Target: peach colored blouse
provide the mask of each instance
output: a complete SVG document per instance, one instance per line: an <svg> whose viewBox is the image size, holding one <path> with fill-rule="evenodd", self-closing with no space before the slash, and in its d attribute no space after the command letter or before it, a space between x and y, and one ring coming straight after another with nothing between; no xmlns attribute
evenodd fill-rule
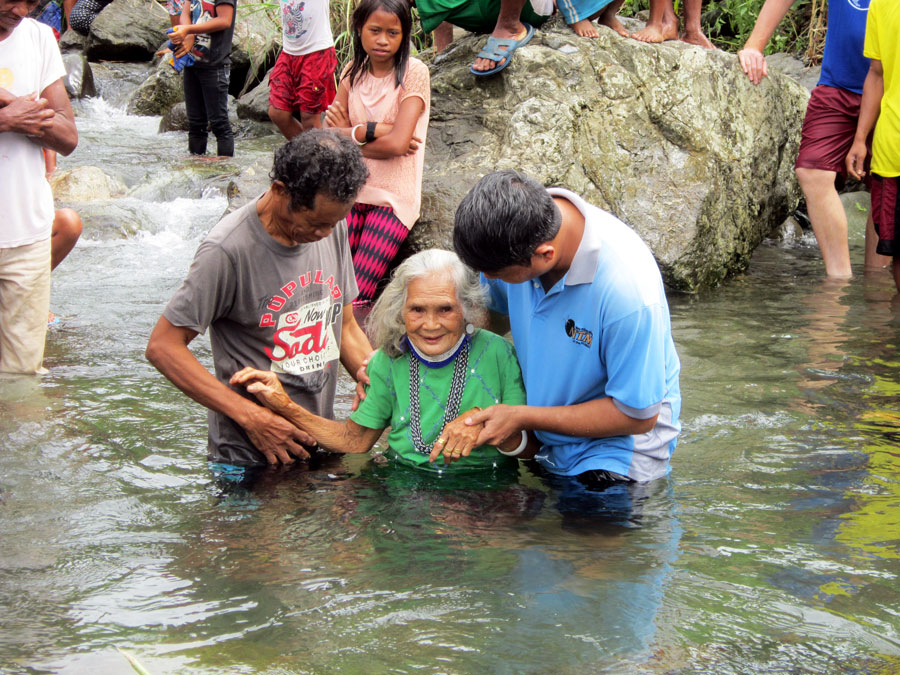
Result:
<svg viewBox="0 0 900 675"><path fill-rule="evenodd" d="M424 109L416 123L414 135L422 140L415 154L383 159L363 158L370 172L369 179L358 195L356 202L378 206L390 206L400 221L410 230L420 216L421 192L426 134L430 112L430 75L427 66L416 58L410 57L402 86L396 87L394 72L383 78L376 78L368 73L363 74L349 91L348 110L351 126L369 121L394 123L398 114L400 105L407 97L416 96L424 100Z"/></svg>

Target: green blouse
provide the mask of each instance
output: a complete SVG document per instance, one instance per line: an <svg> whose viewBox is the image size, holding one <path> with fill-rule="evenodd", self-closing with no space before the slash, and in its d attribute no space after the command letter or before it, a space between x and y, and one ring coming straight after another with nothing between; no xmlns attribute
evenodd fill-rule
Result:
<svg viewBox="0 0 900 675"><path fill-rule="evenodd" d="M391 427L387 441L399 461L427 470L452 472L515 467L517 460L503 455L494 447L486 445L475 448L469 456L446 466L442 456L433 463L428 463L428 454L419 452L413 443L410 425L410 358L414 358L408 352L393 360L380 350L372 358L366 370L371 381L365 399L350 418L361 426L377 429ZM485 330L478 330L471 339L465 385L459 410L461 414L476 406L484 408L499 403L518 405L527 403L520 368L512 344L500 336ZM419 364L419 406L421 413L420 427L422 440L430 449L441 432L455 361L440 368L430 368Z"/></svg>

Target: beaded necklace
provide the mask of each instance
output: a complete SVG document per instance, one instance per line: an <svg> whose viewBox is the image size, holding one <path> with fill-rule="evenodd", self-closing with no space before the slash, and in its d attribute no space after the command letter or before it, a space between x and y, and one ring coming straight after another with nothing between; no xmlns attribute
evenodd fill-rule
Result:
<svg viewBox="0 0 900 675"><path fill-rule="evenodd" d="M420 359L428 367L438 367L434 361L419 353L407 337L407 343L411 352L409 363L410 393L410 432L414 446L418 452L426 455L430 454L435 439L429 444L425 443L422 437L420 417L419 394L419 365ZM470 345L470 337L465 334L450 358L456 357L451 384L441 430L451 421L458 417L466 381L466 375ZM449 359L441 359L441 365L449 364Z"/></svg>

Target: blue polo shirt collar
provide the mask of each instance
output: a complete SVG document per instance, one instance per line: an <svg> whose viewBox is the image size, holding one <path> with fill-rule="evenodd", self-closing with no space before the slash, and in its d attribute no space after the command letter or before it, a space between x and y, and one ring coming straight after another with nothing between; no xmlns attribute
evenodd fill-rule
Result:
<svg viewBox="0 0 900 675"><path fill-rule="evenodd" d="M567 200L575 206L584 218L585 222L584 232L581 241L563 281L565 285L569 286L592 283L598 267L602 244L602 238L599 224L597 220L597 209L585 201L578 195L564 188L548 188L548 193L553 197L560 197Z"/></svg>

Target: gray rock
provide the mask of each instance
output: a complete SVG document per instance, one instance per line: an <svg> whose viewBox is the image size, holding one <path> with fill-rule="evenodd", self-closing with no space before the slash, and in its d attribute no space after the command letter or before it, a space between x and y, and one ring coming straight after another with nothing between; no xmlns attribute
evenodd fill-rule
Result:
<svg viewBox="0 0 900 675"><path fill-rule="evenodd" d="M165 114L174 104L184 100L184 93L182 79L182 74L177 72L167 63L160 61L149 76L130 96L126 108L129 114L153 116Z"/></svg>
<svg viewBox="0 0 900 675"><path fill-rule="evenodd" d="M63 54L63 60L66 71L64 82L67 93L70 98L94 97L97 93L91 67L85 55L81 52L68 52Z"/></svg>
<svg viewBox="0 0 900 675"><path fill-rule="evenodd" d="M239 0L231 56L231 92L238 96L256 87L267 71L272 66L281 48L282 29L281 31L280 7L277 3L270 7L255 0Z"/></svg>
<svg viewBox="0 0 900 675"><path fill-rule="evenodd" d="M791 244L800 241L804 234L802 226L794 216L789 216L786 220L776 227L769 233L767 238L773 240L786 244Z"/></svg>
<svg viewBox="0 0 900 675"><path fill-rule="evenodd" d="M792 54L782 53L776 53L766 57L767 64L771 70L775 70L797 81L809 91L810 91L817 85L821 71L821 66L809 67L803 60Z"/></svg>
<svg viewBox="0 0 900 675"><path fill-rule="evenodd" d="M102 169L94 166L79 166L67 171L54 174L50 179L50 183L55 199L59 202L67 204L77 204L109 199L124 194L126 190L125 185L118 179L104 173Z"/></svg>
<svg viewBox="0 0 900 675"><path fill-rule="evenodd" d="M64 53L72 51L82 51L86 45L87 37L82 35L76 31L70 29L63 33L59 41L60 50Z"/></svg>
<svg viewBox="0 0 900 675"><path fill-rule="evenodd" d="M269 175L273 162L269 159L265 161L258 161L251 165L242 169L239 175L228 180L224 188L228 201L228 206L225 213L229 213L261 194L272 184Z"/></svg>
<svg viewBox="0 0 900 675"><path fill-rule="evenodd" d="M512 64L499 77L478 79L467 71L484 38L467 37L452 45L432 69L432 111L427 146L422 215L411 235L414 250L434 245L449 248L454 212L462 197L478 177L494 169L516 168L549 185L564 185L622 219L637 231L654 252L669 286L690 291L719 284L731 273L744 269L755 246L796 208L800 192L792 171L808 92L776 71L757 87L749 83L734 55L674 42L652 45L621 37L602 26L598 40L581 39L559 24L538 32L530 44L516 51Z"/></svg>
<svg viewBox="0 0 900 675"><path fill-rule="evenodd" d="M90 60L149 61L165 38L165 30L171 26L164 5L146 0L115 0L105 7L92 23L86 50Z"/></svg>
<svg viewBox="0 0 900 675"><path fill-rule="evenodd" d="M172 106L161 118L158 130L161 133L172 131L188 131L188 126L186 113L185 102L181 101Z"/></svg>
<svg viewBox="0 0 900 675"><path fill-rule="evenodd" d="M239 118L266 122L269 121L268 112L269 84L269 73L267 73L262 82L248 93L240 97L237 101L237 114Z"/></svg>

